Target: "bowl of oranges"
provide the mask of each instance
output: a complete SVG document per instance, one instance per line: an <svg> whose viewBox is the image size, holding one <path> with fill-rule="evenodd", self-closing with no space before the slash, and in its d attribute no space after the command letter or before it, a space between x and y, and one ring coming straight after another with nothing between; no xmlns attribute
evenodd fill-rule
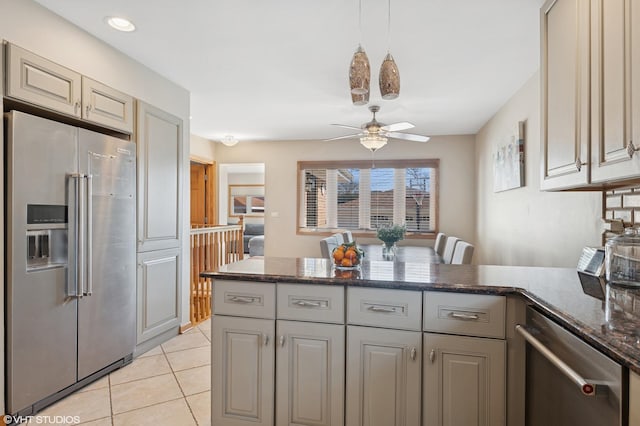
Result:
<svg viewBox="0 0 640 426"><path fill-rule="evenodd" d="M355 242L341 244L332 251L332 258L336 269L355 269L359 267L362 257L364 257L364 251L358 248Z"/></svg>

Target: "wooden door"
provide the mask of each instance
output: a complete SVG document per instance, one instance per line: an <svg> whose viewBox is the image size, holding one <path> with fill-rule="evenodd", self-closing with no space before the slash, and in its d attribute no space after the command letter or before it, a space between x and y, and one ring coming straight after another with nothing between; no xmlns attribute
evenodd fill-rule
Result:
<svg viewBox="0 0 640 426"><path fill-rule="evenodd" d="M505 397L505 360L506 344L504 340L424 333L423 426L498 426L505 425Z"/></svg>
<svg viewBox="0 0 640 426"><path fill-rule="evenodd" d="M190 173L190 205L191 225L201 225L207 223L206 210L206 165L198 163L191 162Z"/></svg>
<svg viewBox="0 0 640 426"><path fill-rule="evenodd" d="M275 320L251 319L215 315L212 321L212 366L213 372L212 391L212 424L219 426L269 426L274 424L274 362L275 354L273 341L275 324Z"/></svg>
<svg viewBox="0 0 640 426"><path fill-rule="evenodd" d="M589 160L588 156L589 130L589 3L582 0L548 0L541 9L541 104L542 108L541 121L541 190L561 189L584 186L589 183Z"/></svg>
<svg viewBox="0 0 640 426"><path fill-rule="evenodd" d="M416 426L420 424L421 406L421 355L422 337L420 332L393 330L354 326L347 326L347 349L346 424L350 426Z"/></svg>
<svg viewBox="0 0 640 426"><path fill-rule="evenodd" d="M344 372L345 346L344 341L345 325L324 324L278 320L277 325L278 346L276 357L278 375L276 381L276 425L281 426L307 425L322 426L344 426Z"/></svg>

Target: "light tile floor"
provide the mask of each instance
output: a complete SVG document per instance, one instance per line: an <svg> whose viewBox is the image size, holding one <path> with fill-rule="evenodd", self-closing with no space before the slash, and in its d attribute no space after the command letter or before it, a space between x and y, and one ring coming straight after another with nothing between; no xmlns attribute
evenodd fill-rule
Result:
<svg viewBox="0 0 640 426"><path fill-rule="evenodd" d="M210 426L210 369L211 365L210 346L210 319L191 330L170 340L137 358L129 365L91 384L42 411L38 415L54 419L79 417L80 425L93 426ZM59 424L79 424L77 423L55 423Z"/></svg>

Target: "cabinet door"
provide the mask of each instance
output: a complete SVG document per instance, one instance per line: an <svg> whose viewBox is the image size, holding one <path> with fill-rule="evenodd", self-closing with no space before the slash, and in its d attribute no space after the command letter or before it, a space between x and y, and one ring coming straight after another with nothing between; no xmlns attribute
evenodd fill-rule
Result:
<svg viewBox="0 0 640 426"><path fill-rule="evenodd" d="M588 156L589 124L589 3L582 0L548 0L541 9L541 170L541 190L559 189L583 186L589 182L589 160Z"/></svg>
<svg viewBox="0 0 640 426"><path fill-rule="evenodd" d="M634 372L630 372L629 378L630 382L629 391L629 426L640 426L640 376Z"/></svg>
<svg viewBox="0 0 640 426"><path fill-rule="evenodd" d="M350 426L416 426L420 424L421 402L421 344L422 337L420 332L392 330L355 326L348 326L347 330L346 415L346 424Z"/></svg>
<svg viewBox="0 0 640 426"><path fill-rule="evenodd" d="M344 390L345 326L341 325L310 323L278 320L277 325L278 347L276 354L278 376L276 380L276 425L281 426L307 425L322 426L338 426L344 424Z"/></svg>
<svg viewBox="0 0 640 426"><path fill-rule="evenodd" d="M424 333L424 352L423 407L424 419L423 426L452 426L457 425L496 426L505 425L505 360L506 344L502 340Z"/></svg>
<svg viewBox="0 0 640 426"><path fill-rule="evenodd" d="M632 72L634 68L633 60L637 61L639 53L631 49L633 43L632 36L638 37L640 30L637 10L631 8L631 0L592 0L591 64L592 94L591 173L593 182L614 181L637 176L640 171L640 155L634 155L633 147L639 143L640 123L633 123L632 111L639 106L637 96L638 90L632 91L640 81Z"/></svg>
<svg viewBox="0 0 640 426"><path fill-rule="evenodd" d="M181 272L181 249L172 249L138 254L137 299L137 344L138 344L180 325L180 294Z"/></svg>
<svg viewBox="0 0 640 426"><path fill-rule="evenodd" d="M138 180L138 251L145 251L176 247L180 246L182 218L182 123L180 119L142 102L138 102L137 110Z"/></svg>
<svg viewBox="0 0 640 426"><path fill-rule="evenodd" d="M92 122L110 127L127 133L131 133L133 129L133 99L132 97L107 86L101 83L86 77L82 77L82 118Z"/></svg>
<svg viewBox="0 0 640 426"><path fill-rule="evenodd" d="M81 75L73 71L45 59L28 51L11 44L7 44L7 77L6 96L41 106L57 112L77 117L81 117Z"/></svg>
<svg viewBox="0 0 640 426"><path fill-rule="evenodd" d="M269 320L219 316L214 316L212 322L212 413L211 424L218 426L240 426L244 425L259 426L273 425L274 421L274 325L275 321Z"/></svg>

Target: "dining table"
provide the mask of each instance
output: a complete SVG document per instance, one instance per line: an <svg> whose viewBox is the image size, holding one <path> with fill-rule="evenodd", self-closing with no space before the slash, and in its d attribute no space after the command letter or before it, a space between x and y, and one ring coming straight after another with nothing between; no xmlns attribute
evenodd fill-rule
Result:
<svg viewBox="0 0 640 426"><path fill-rule="evenodd" d="M382 244L362 244L357 246L365 253L363 261L385 261L419 263L424 263L435 264L444 263L442 257L436 253L432 247L426 246L401 245L395 246L392 250L392 254L390 254L384 249Z"/></svg>

